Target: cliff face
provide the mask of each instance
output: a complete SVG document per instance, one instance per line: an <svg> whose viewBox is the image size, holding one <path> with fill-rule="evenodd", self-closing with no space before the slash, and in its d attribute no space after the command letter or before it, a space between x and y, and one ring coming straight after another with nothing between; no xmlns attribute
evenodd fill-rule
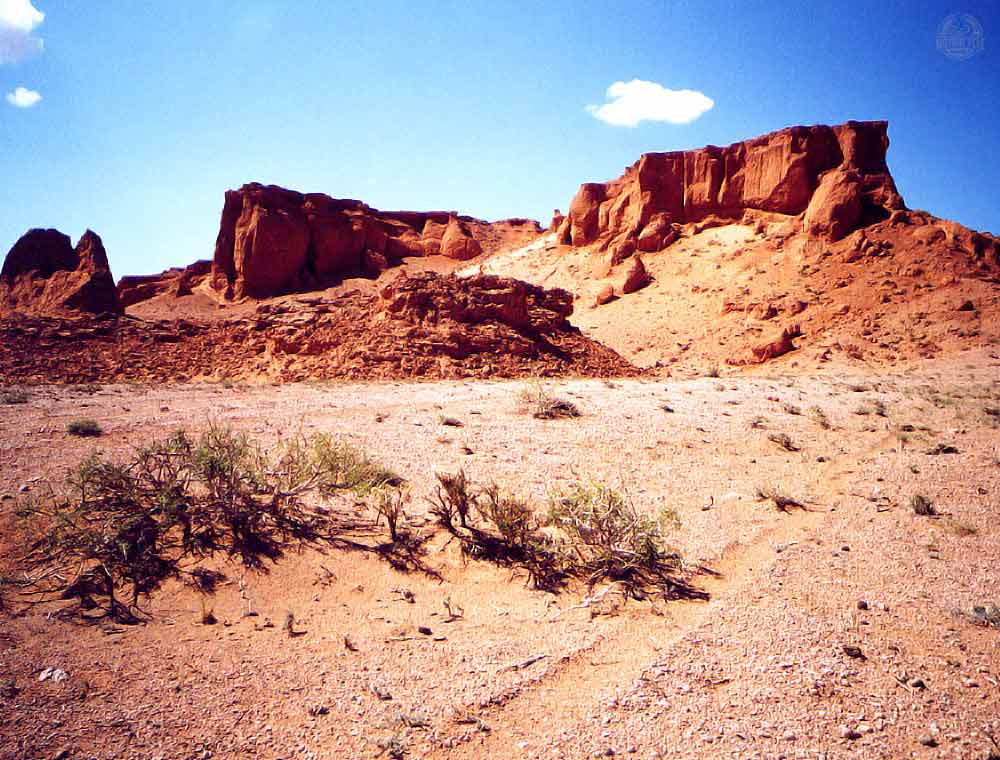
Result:
<svg viewBox="0 0 1000 760"><path fill-rule="evenodd" d="M98 235L87 229L74 250L69 237L54 229L32 229L20 238L7 254L0 275L0 305L4 310L43 314L54 314L78 311L92 313L110 312L117 313L121 310L103 243Z"/></svg>
<svg viewBox="0 0 1000 760"><path fill-rule="evenodd" d="M710 146L697 150L645 154L616 181L582 184L559 228L560 242L580 246L598 242L619 249L657 250L670 243L671 226L713 217L737 220L749 209L803 217L809 231L837 240L858 227L888 217L893 210L905 208L886 165L887 122L850 122L837 126L792 127L725 147Z"/></svg>
<svg viewBox="0 0 1000 760"><path fill-rule="evenodd" d="M489 223L448 212L381 212L357 200L334 199L322 194L304 194L282 188L253 183L226 194L211 274L213 286L230 297L264 297L318 288L337 278L365 273L375 273L406 257L440 255L459 260L471 259L508 241L514 245L527 243L541 232L536 222L520 219Z"/></svg>

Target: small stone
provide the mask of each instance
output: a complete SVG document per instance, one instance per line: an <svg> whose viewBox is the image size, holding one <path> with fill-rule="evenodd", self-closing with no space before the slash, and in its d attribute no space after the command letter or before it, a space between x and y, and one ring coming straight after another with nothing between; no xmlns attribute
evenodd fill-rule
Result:
<svg viewBox="0 0 1000 760"><path fill-rule="evenodd" d="M840 728L840 734L841 738L849 740L855 740L861 737L861 734L856 731L848 726L842 725Z"/></svg>
<svg viewBox="0 0 1000 760"><path fill-rule="evenodd" d="M846 545L841 546L841 551L846 552L850 552L851 550L850 546Z"/></svg>
<svg viewBox="0 0 1000 760"><path fill-rule="evenodd" d="M26 493L30 491L30 486L26 484L22 484L19 488L19 492L22 493Z"/></svg>
<svg viewBox="0 0 1000 760"><path fill-rule="evenodd" d="M432 629L426 626L419 626L417 629L419 633L420 633L426 636L431 636L433 633Z"/></svg>
<svg viewBox="0 0 1000 760"><path fill-rule="evenodd" d="M843 645L842 649L845 654L850 657L856 659L866 659L862 651L859 647L852 645Z"/></svg>
<svg viewBox="0 0 1000 760"><path fill-rule="evenodd" d="M867 601L862 599L863 600L858 600L857 605L857 609L864 611L869 610L869 604Z"/></svg>
<svg viewBox="0 0 1000 760"><path fill-rule="evenodd" d="M915 677L909 680L908 684L911 688L918 689L926 689L926 684L920 677Z"/></svg>
<svg viewBox="0 0 1000 760"><path fill-rule="evenodd" d="M55 683L60 683L68 679L69 676L67 672L58 668L48 667L41 672L38 677L39 682L50 680Z"/></svg>
<svg viewBox="0 0 1000 760"><path fill-rule="evenodd" d="M789 731L782 736L783 741L794 741L798 738L794 732Z"/></svg>
<svg viewBox="0 0 1000 760"><path fill-rule="evenodd" d="M978 682L973 679L969 678L970 679L965 679L964 683L965 687L970 688L977 688L980 686Z"/></svg>
<svg viewBox="0 0 1000 760"><path fill-rule="evenodd" d="M937 740L930 734L922 734L918 739L919 743L927 747L936 747L938 744Z"/></svg>

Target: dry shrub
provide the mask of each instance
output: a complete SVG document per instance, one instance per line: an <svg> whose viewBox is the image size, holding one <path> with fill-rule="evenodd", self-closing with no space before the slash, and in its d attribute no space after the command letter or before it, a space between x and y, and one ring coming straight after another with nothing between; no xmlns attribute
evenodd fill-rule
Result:
<svg viewBox="0 0 1000 760"><path fill-rule="evenodd" d="M602 580L621 581L630 595L640 597L652 587L669 585L670 578L680 567L680 556L666 544L666 531L680 521L673 511L664 511L656 517L641 513L626 494L601 484L577 485L568 491L552 498L548 520L567 537L566 552L566 565L574 575L580 575L592 586Z"/></svg>
<svg viewBox="0 0 1000 760"><path fill-rule="evenodd" d="M103 434L103 430L97 421L90 419L82 419L72 421L67 424L67 432L72 435L80 437L98 437Z"/></svg>
<svg viewBox="0 0 1000 760"><path fill-rule="evenodd" d="M409 503L410 497L409 490L404 487L400 487L384 484L372 490L370 497L370 503L378 518L384 519L389 530L391 542L396 542L401 534L400 528L406 521L405 506Z"/></svg>
<svg viewBox="0 0 1000 760"><path fill-rule="evenodd" d="M786 494L773 484L765 483L756 487L756 495L759 500L764 501L769 500L773 502L778 510L786 513L790 507L804 509L803 503L797 499Z"/></svg>
<svg viewBox="0 0 1000 760"><path fill-rule="evenodd" d="M462 527L467 527L470 510L477 500L469 489L469 483L465 474L464 470L460 469L458 473L453 474L443 473L436 473L437 484L434 496L430 498L431 507L430 512L437 518L439 523L449 530L453 531L455 527L455 518L457 517Z"/></svg>
<svg viewBox="0 0 1000 760"><path fill-rule="evenodd" d="M768 433L768 439L779 446L783 449L790 452L796 452L800 450L798 446L796 446L788 434L784 433Z"/></svg>
<svg viewBox="0 0 1000 760"><path fill-rule="evenodd" d="M529 413L537 419L575 418L580 416L580 412L576 405L564 399L554 397L543 384L539 382L522 389L518 398L520 409L525 413Z"/></svg>
<svg viewBox="0 0 1000 760"><path fill-rule="evenodd" d="M911 498L910 503L911 508L916 515L923 516L936 516L938 513L934 504L931 499L922 494L916 494Z"/></svg>
<svg viewBox="0 0 1000 760"><path fill-rule="evenodd" d="M0 405L16 405L28 403L29 399L27 392L21 389L8 389L0 392Z"/></svg>
<svg viewBox="0 0 1000 760"><path fill-rule="evenodd" d="M319 540L329 520L327 513L307 505L305 496L347 488L356 490L399 479L388 471L326 436L297 436L281 444L272 456L244 434L213 425L196 441L181 431L135 452L129 460L118 462L92 456L71 472L61 491L41 500L29 499L18 507L33 537L22 560L37 592L79 599L85 608L95 606L93 597L105 598L109 616L132 620L138 615L140 599L156 590L169 578L181 578L207 593L203 571L189 569L200 560L218 554L237 560L244 568L259 569L282 556L287 548Z"/></svg>

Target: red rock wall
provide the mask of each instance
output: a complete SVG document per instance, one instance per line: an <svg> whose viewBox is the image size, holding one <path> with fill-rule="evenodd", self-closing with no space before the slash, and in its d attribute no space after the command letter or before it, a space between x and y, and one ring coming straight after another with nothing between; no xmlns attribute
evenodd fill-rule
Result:
<svg viewBox="0 0 1000 760"><path fill-rule="evenodd" d="M640 237L648 225L654 224L661 228L701 220L711 216L738 220L748 208L794 216L807 211L824 175L835 171L841 177L831 185L840 185L838 198L844 207L835 220L821 209L811 209L817 232L842 236L858 225L887 217L893 209L905 208L886 165L887 122L850 122L837 126L792 127L723 148L710 146L698 150L645 154L618 179L604 183L582 184L559 230L561 242L578 246L598 242L620 246ZM645 250L655 250L656 241L650 241ZM845 192L857 201L841 198Z"/></svg>
<svg viewBox="0 0 1000 760"><path fill-rule="evenodd" d="M355 200L334 199L322 194L304 194L278 187L253 183L226 194L212 269L212 285L232 297L264 297L324 287L327 283L346 276L362 274L367 268L380 269L373 262L394 262L410 256L442 255L459 260L471 259L509 239L526 242L541 232L537 223L529 220L508 220L492 224L447 212L381 212Z"/></svg>

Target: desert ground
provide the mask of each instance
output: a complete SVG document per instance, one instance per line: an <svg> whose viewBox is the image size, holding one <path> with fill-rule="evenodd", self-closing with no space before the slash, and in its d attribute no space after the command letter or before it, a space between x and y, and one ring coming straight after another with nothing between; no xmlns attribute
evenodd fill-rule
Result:
<svg viewBox="0 0 1000 760"><path fill-rule="evenodd" d="M1000 603L1000 353L988 346L884 370L827 367L819 374L717 372L689 378L608 379L543 379L544 392L577 405L580 417L547 420L531 417L519 398L533 380L35 385L0 408L0 503L7 610L0 622L0 758L542 758L629 757L650 758L996 758L1000 753L1000 632L990 606ZM231 426L269 447L296 433L330 432L401 474L412 491L405 522L410 548L395 547L363 499L338 495L322 502L345 526L337 541L289 553L255 573L218 562L229 578L208 601L176 582L143 602L144 622L132 625L72 614L75 602L21 600L15 559L24 548L17 504L63 482L67 470L96 451L117 458L180 427L195 435L211 424ZM461 470L477 485L495 481L543 513L552 495L575 483L605 483L627 494L639 511L676 513L667 538L680 555L689 593L625 599L612 582L571 582L551 592L534 587L522 569L468 556L427 511L438 473ZM84 417L99 422L103 436L75 437L66 425ZM917 515L911 503L919 495L933 502L935 515ZM797 501L780 510L761 490Z"/></svg>

